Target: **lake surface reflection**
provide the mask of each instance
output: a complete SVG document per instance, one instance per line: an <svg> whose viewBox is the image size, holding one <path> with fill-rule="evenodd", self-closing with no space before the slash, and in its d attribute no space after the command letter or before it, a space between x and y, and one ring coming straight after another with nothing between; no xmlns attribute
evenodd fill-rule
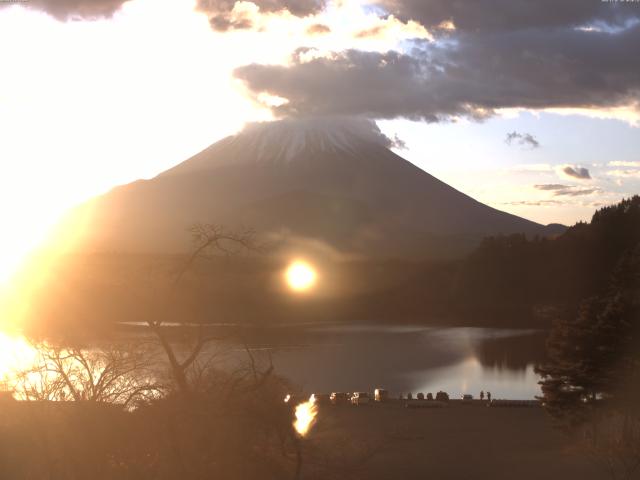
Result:
<svg viewBox="0 0 640 480"><path fill-rule="evenodd" d="M253 352L264 360L270 353L276 371L309 392L352 391L371 391L377 387L387 388L394 395L411 393L447 391L454 399L467 392L477 397L481 390L492 392L492 398L531 399L540 394L537 376L534 371L534 365L544 360L544 342L547 332L533 331L474 328L450 328L362 326L316 326L277 329L256 333L250 341Z"/></svg>
<svg viewBox="0 0 640 480"><path fill-rule="evenodd" d="M434 328L418 326L340 325L283 326L251 328L234 325L215 326L226 340L210 345L203 353L216 354L218 367L234 369L247 360L245 345L250 349L255 360L263 364L273 363L276 373L287 378L306 392L357 391L371 391L377 387L387 388L393 396L409 393L447 391L453 399L467 392L477 397L481 390L491 391L493 398L531 399L540 393L534 366L544 361L544 343L547 333L542 331L475 328ZM30 368L37 355L36 350L23 337L0 332L0 383L9 384L15 370ZM134 336L148 341L148 332L140 330L125 335L124 340L130 341ZM159 359L165 358L158 348Z"/></svg>

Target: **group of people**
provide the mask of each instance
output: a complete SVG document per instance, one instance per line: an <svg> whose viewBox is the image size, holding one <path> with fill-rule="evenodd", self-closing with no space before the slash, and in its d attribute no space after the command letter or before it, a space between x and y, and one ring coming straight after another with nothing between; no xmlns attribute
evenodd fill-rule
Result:
<svg viewBox="0 0 640 480"><path fill-rule="evenodd" d="M487 391L486 394L487 399L490 403L492 397L491 394L491 392ZM484 400L485 398L485 392L482 390L480 393L480 400Z"/></svg>

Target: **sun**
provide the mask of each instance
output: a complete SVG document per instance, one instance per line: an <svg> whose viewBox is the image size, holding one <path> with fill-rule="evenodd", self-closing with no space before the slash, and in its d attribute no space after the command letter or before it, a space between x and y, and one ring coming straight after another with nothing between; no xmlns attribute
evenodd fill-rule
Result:
<svg viewBox="0 0 640 480"><path fill-rule="evenodd" d="M295 291L307 291L315 285L317 278L317 274L314 268L308 263L300 260L296 260L290 264L285 273L286 282L291 289Z"/></svg>

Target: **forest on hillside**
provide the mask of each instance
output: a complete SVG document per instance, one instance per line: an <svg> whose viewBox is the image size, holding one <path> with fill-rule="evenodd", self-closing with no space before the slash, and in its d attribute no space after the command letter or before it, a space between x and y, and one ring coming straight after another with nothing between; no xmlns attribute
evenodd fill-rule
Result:
<svg viewBox="0 0 640 480"><path fill-rule="evenodd" d="M460 264L451 284L451 306L457 305L460 312L483 312L488 315L512 312L530 316L540 322L545 322L561 311L573 314L582 300L602 292L608 284L614 269L622 257L640 244L640 196L635 196L611 206L604 207L596 211L589 223L578 223L556 238L527 238L523 235L515 235L486 238L476 250Z"/></svg>

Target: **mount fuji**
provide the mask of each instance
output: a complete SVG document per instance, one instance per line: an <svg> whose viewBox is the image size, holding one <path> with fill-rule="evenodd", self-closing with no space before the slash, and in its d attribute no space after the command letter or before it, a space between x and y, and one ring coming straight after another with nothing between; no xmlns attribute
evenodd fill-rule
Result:
<svg viewBox="0 0 640 480"><path fill-rule="evenodd" d="M554 229L489 207L452 188L391 151L389 139L381 133L374 122L362 119L317 118L313 119L289 119L250 125L236 135L225 138L189 159L153 178L118 187L91 202L92 217L82 247L92 251L114 251L132 253L182 253L190 248L188 227L197 222L214 223L233 229L248 227L281 248L302 251L318 249L352 257L421 259L452 258L470 251L485 235L517 233L546 236Z"/></svg>

